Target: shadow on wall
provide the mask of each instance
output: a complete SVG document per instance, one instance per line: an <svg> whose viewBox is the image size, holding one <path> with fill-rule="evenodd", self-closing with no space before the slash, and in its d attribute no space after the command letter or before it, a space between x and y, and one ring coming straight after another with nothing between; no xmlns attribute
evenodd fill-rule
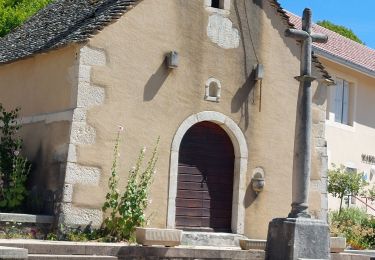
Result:
<svg viewBox="0 0 375 260"><path fill-rule="evenodd" d="M252 183L250 183L247 187L244 200L244 207L247 208L251 206L256 199L257 198L257 194L255 192L252 187Z"/></svg>
<svg viewBox="0 0 375 260"><path fill-rule="evenodd" d="M259 11L248 7L247 1L241 0L234 0L234 7L237 19L241 40L241 45L244 56L244 66L243 70L246 81L238 90L232 100L231 105L231 109L232 113L236 113L240 111L241 115L241 122L244 126L244 131L248 128L250 119L249 116L249 104L250 100L249 97L251 92L255 91L256 82L254 79L254 73L253 68L255 64L260 63L258 60L258 55L261 36L260 34L261 30L251 26L253 23L249 19L252 17L259 15ZM262 19L256 19L260 21Z"/></svg>
<svg viewBox="0 0 375 260"><path fill-rule="evenodd" d="M156 95L164 83L167 78L169 74L169 70L166 64L167 60L165 58L157 70L150 78L147 82L144 89L144 93L143 97L144 101L151 101Z"/></svg>
<svg viewBox="0 0 375 260"><path fill-rule="evenodd" d="M237 91L232 99L231 104L231 109L232 113L237 113L235 112L241 111L241 120L244 120L245 129L247 129L249 125L249 97L251 92L256 90L254 88L256 85L256 81L254 80L255 74L253 70L247 78L246 81Z"/></svg>

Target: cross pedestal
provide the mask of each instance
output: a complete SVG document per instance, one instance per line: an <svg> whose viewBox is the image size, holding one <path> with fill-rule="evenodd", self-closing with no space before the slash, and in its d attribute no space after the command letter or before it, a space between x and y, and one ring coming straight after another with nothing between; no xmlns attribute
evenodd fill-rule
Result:
<svg viewBox="0 0 375 260"><path fill-rule="evenodd" d="M311 259L320 260L329 259L330 250L329 245L329 229L328 224L322 221L308 218L304 218L277 218L272 220L269 225L266 249L266 260L288 260Z"/></svg>
<svg viewBox="0 0 375 260"><path fill-rule="evenodd" d="M280 218L272 220L269 225L266 252L266 260L287 260L310 259L329 259L329 229L327 223L319 220L313 220L308 212L308 200L311 166L311 151L312 107L312 96L311 83L314 79L311 72L312 56L312 42L326 43L328 39L326 35L316 34L312 33L311 9L305 9L303 13L302 24L302 30L292 29L285 30L285 36L294 38L302 43L301 56L300 76L295 77L300 83L299 88L300 88L297 107L296 130L294 149L293 172L293 178L292 209L287 218Z"/></svg>

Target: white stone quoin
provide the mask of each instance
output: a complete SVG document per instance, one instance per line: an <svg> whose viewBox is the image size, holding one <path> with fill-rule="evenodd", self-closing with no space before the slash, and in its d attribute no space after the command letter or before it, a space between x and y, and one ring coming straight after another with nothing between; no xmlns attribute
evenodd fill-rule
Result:
<svg viewBox="0 0 375 260"><path fill-rule="evenodd" d="M182 230L173 229L169 229L147 228L136 228L136 239L137 243L143 245L147 246L156 245L163 245L168 247L172 247L177 246L181 244L182 236Z"/></svg>

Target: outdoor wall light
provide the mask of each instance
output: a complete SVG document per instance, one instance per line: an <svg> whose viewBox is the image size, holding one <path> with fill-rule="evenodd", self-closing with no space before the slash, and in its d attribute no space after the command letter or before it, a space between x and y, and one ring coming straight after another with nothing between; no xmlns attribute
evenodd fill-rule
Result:
<svg viewBox="0 0 375 260"><path fill-rule="evenodd" d="M257 194L262 191L263 191L265 183L264 174L264 170L260 167L258 167L254 169L252 178L251 180L252 188L255 192Z"/></svg>
<svg viewBox="0 0 375 260"><path fill-rule="evenodd" d="M167 62L168 68L169 68L173 69L178 67L179 61L179 56L178 52L174 51L170 51L172 52L168 53L167 58Z"/></svg>
<svg viewBox="0 0 375 260"><path fill-rule="evenodd" d="M264 68L263 64L258 64L254 65L255 76L255 80L257 80L258 81L263 79L264 75Z"/></svg>

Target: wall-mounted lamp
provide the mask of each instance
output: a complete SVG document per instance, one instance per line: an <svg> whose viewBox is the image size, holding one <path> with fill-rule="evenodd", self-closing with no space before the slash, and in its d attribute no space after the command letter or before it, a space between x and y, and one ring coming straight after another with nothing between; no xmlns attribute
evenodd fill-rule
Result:
<svg viewBox="0 0 375 260"><path fill-rule="evenodd" d="M172 52L168 53L167 58L167 62L168 68L169 68L173 69L178 67L179 61L179 56L178 52L174 51L170 51Z"/></svg>
<svg viewBox="0 0 375 260"><path fill-rule="evenodd" d="M256 193L257 194L262 191L263 191L264 185L265 185L264 172L263 168L259 167L258 167L254 169L253 174L251 181L252 187L253 189Z"/></svg>
<svg viewBox="0 0 375 260"><path fill-rule="evenodd" d="M257 64L254 66L255 74L255 80L262 80L264 76L264 68L263 64Z"/></svg>

